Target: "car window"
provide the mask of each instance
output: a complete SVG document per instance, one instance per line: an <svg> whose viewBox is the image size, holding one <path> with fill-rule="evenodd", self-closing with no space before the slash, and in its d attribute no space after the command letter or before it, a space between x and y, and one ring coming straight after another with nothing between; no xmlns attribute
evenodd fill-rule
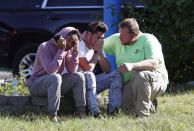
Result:
<svg viewBox="0 0 194 131"><path fill-rule="evenodd" d="M42 4L43 0L1 0L0 9L1 10L20 10L29 9L27 10L35 8L40 8Z"/></svg>
<svg viewBox="0 0 194 131"><path fill-rule="evenodd" d="M47 5L45 6L53 6L51 7L56 6L99 6L103 5L103 0L47 0Z"/></svg>

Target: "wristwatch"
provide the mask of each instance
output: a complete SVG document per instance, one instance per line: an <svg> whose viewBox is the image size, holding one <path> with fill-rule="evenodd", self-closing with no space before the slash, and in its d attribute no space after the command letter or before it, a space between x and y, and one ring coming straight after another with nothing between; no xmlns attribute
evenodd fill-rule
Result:
<svg viewBox="0 0 194 131"><path fill-rule="evenodd" d="M99 51L94 51L94 54L97 54L98 52Z"/></svg>

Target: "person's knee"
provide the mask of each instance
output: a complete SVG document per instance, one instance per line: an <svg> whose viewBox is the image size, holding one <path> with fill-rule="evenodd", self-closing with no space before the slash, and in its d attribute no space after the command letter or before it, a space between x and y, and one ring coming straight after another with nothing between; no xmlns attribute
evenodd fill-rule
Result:
<svg viewBox="0 0 194 131"><path fill-rule="evenodd" d="M120 75L121 74L117 74L117 73L111 76L111 85L115 85L113 86L117 88L122 88L122 79Z"/></svg>
<svg viewBox="0 0 194 131"><path fill-rule="evenodd" d="M93 82L91 83L96 82L96 80L95 76L93 72L84 72L84 75L86 79L86 81L90 81Z"/></svg>
<svg viewBox="0 0 194 131"><path fill-rule="evenodd" d="M62 76L59 74L54 74L50 75L50 77L49 81L52 83L56 83L60 85L62 84Z"/></svg>
<svg viewBox="0 0 194 131"><path fill-rule="evenodd" d="M83 73L85 74L83 75L88 75L95 76L93 72L89 71L87 71Z"/></svg>
<svg viewBox="0 0 194 131"><path fill-rule="evenodd" d="M136 77L133 84L133 87L135 87L137 91L138 96L141 96L139 97L144 98L144 101L149 101L151 94L151 84L149 78L149 72L147 71L138 71L135 73Z"/></svg>
<svg viewBox="0 0 194 131"><path fill-rule="evenodd" d="M86 85L87 90L93 90L91 89L96 88L96 80L95 76L93 72L84 72L84 74L86 79L86 83L87 87Z"/></svg>
<svg viewBox="0 0 194 131"><path fill-rule="evenodd" d="M79 83L82 82L80 83L85 83L85 77L83 73L81 72L75 72L74 74L73 72L73 77L74 81Z"/></svg>
<svg viewBox="0 0 194 131"><path fill-rule="evenodd" d="M132 78L134 82L140 83L144 83L146 79L145 75L145 71L135 71L134 74L133 78Z"/></svg>
<svg viewBox="0 0 194 131"><path fill-rule="evenodd" d="M60 93L62 82L62 76L59 74L52 74L51 76L50 74L49 84L49 88L48 93L51 92L49 93L54 93L55 91L58 92L59 95Z"/></svg>
<svg viewBox="0 0 194 131"><path fill-rule="evenodd" d="M145 91L149 89L146 87L149 87L149 83L150 83L147 71L136 71L134 74L133 78L132 79L132 86L137 88L137 90Z"/></svg>

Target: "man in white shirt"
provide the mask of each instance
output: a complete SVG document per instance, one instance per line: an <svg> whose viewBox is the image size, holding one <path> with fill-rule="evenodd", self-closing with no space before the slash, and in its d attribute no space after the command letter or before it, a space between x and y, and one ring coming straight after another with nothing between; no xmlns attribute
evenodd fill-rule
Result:
<svg viewBox="0 0 194 131"><path fill-rule="evenodd" d="M121 94L122 82L121 77L117 71L111 72L111 66L109 62L106 58L103 48L104 40L104 34L108 31L107 27L104 23L100 21L96 21L89 24L85 35L83 39L79 44L78 49L79 64L78 71L84 72L86 80L86 91L87 103L89 111L94 117L99 115L99 108L97 100L96 95L102 92L107 89L109 89L109 102L107 106L108 112L108 113L113 114L118 111L121 104ZM101 74L95 76L93 72L92 73L97 63L98 62L102 69L105 73Z"/></svg>

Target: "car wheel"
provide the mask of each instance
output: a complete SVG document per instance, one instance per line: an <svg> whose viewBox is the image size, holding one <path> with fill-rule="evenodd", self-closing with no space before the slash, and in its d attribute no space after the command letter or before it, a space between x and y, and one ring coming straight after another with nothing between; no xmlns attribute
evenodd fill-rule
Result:
<svg viewBox="0 0 194 131"><path fill-rule="evenodd" d="M26 46L21 48L16 54L13 65L13 71L14 75L18 74L23 77L29 78L30 77L32 73L31 73L33 65L35 60L37 48L38 46L35 44L29 44L31 45L26 45Z"/></svg>

